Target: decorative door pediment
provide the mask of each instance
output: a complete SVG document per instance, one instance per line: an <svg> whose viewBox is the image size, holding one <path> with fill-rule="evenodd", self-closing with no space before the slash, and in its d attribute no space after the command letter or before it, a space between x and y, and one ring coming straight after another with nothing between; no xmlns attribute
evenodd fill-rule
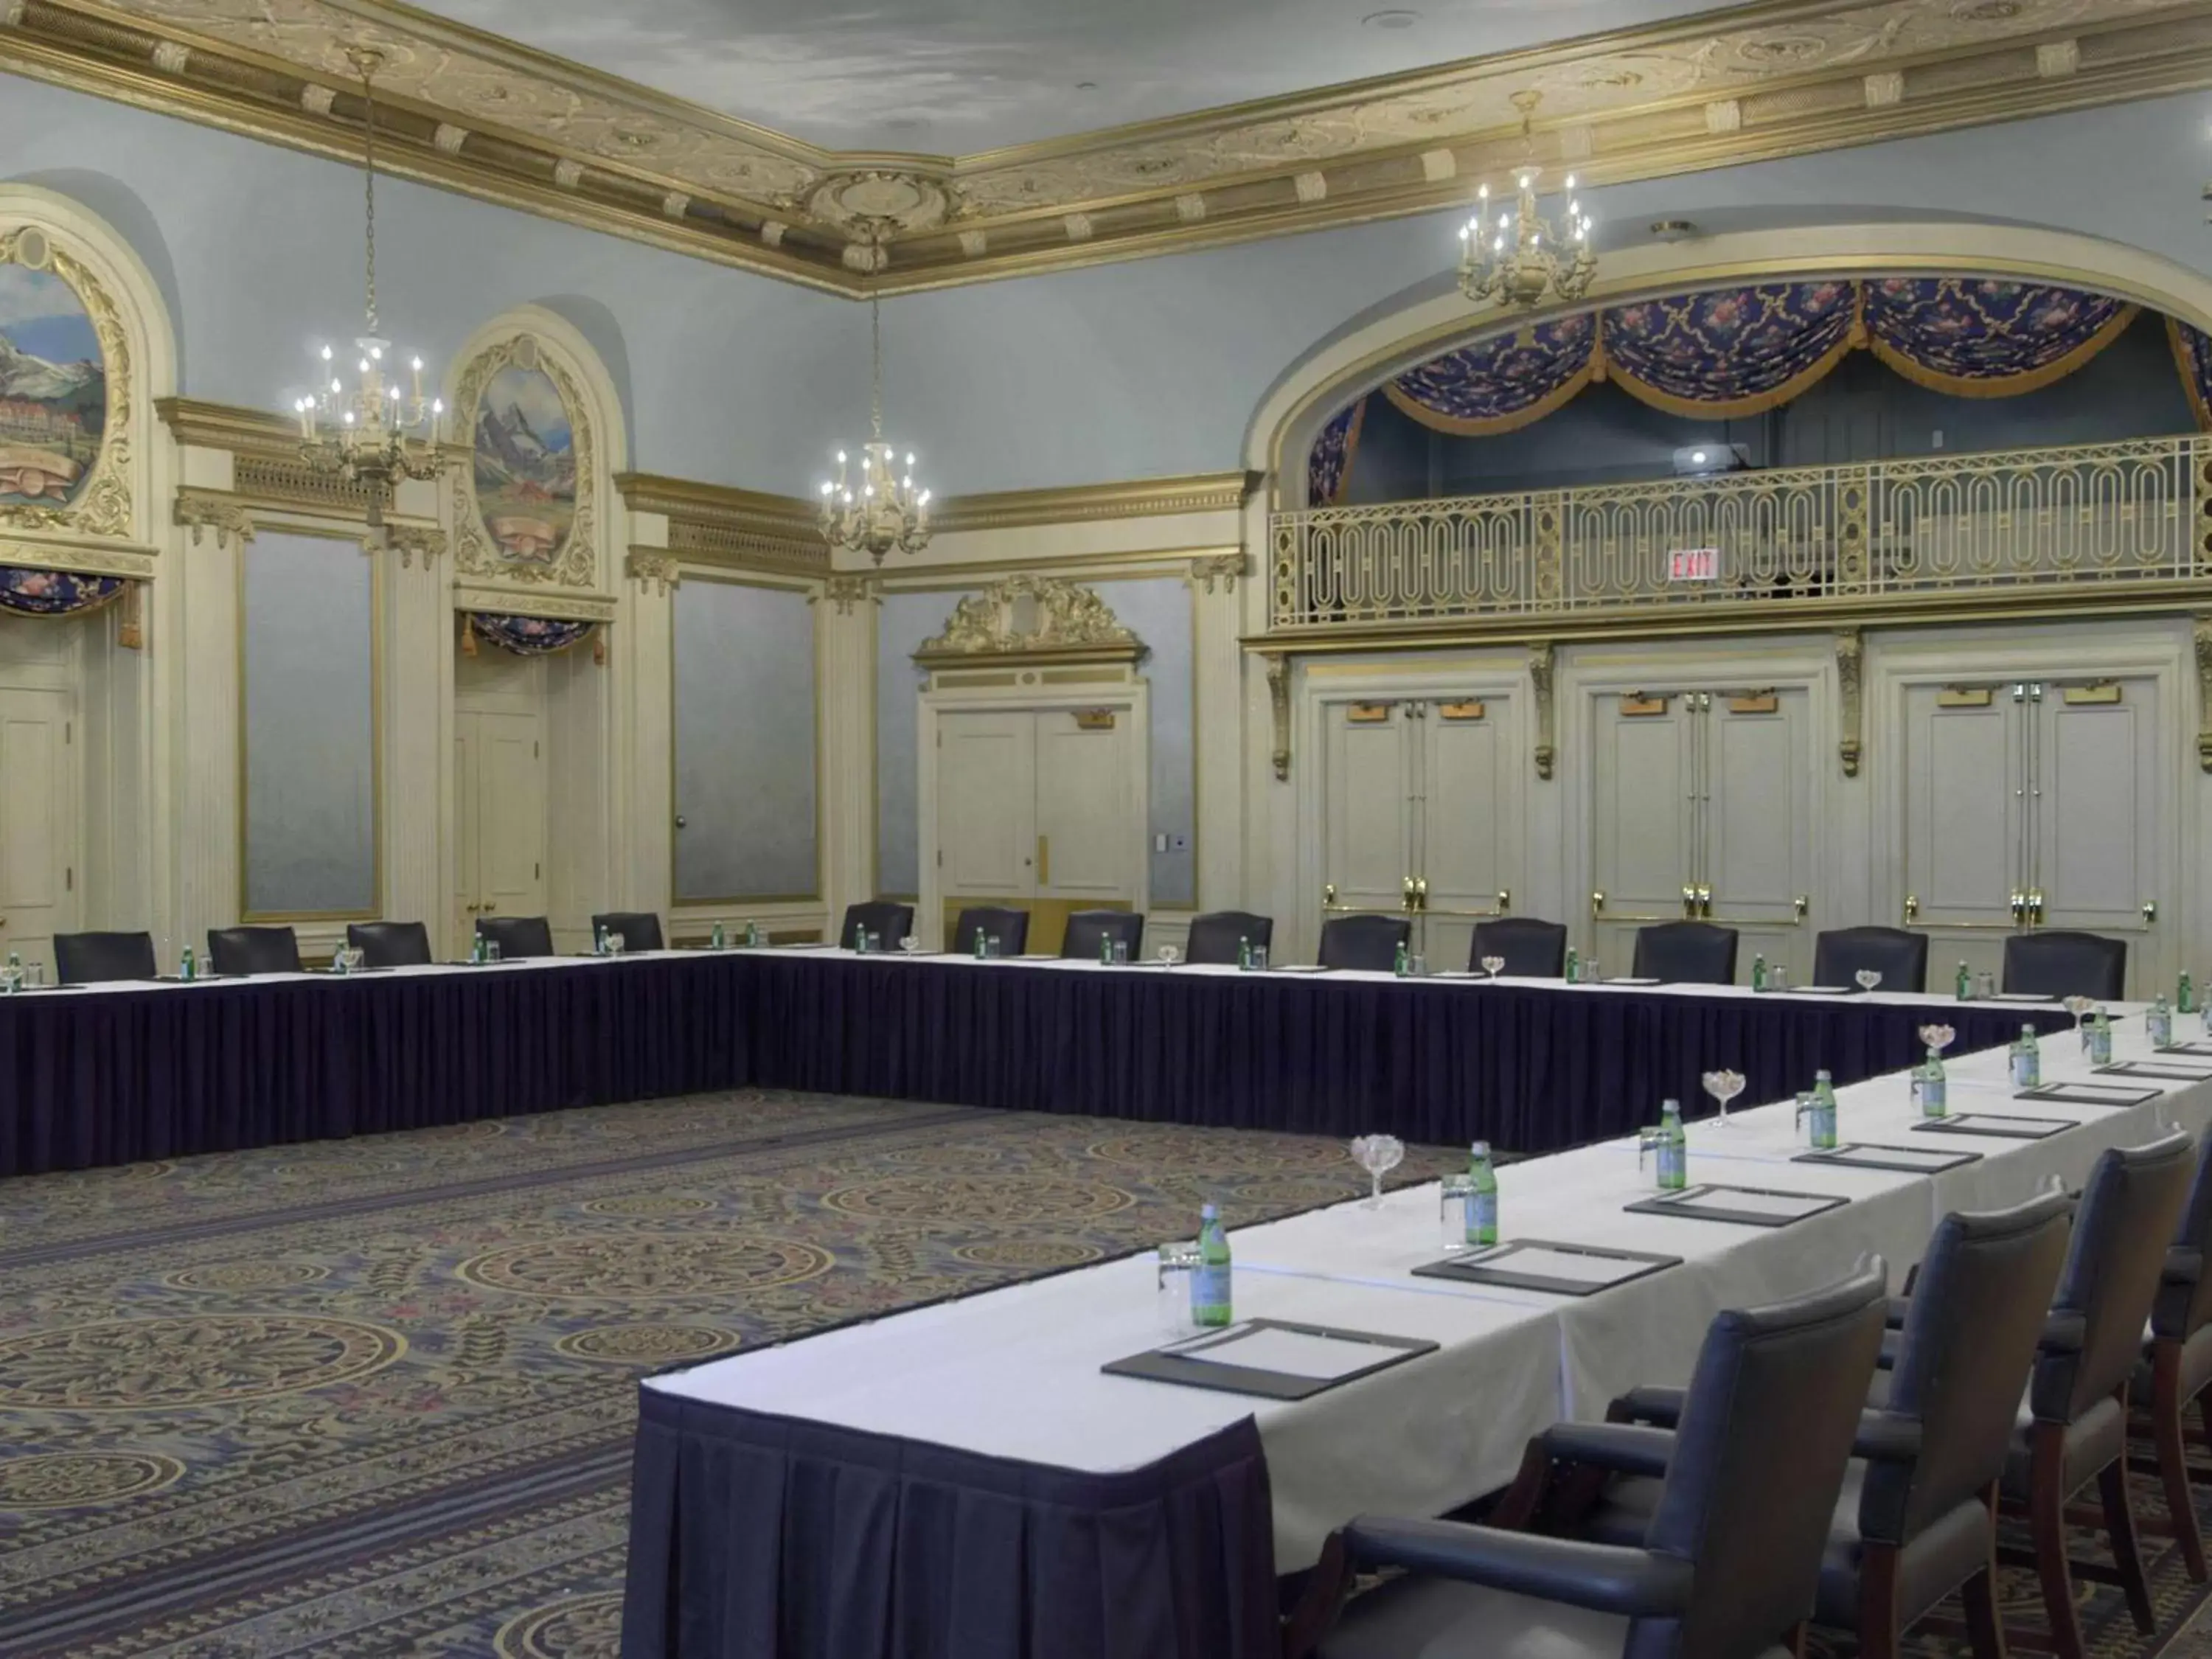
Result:
<svg viewBox="0 0 2212 1659"><path fill-rule="evenodd" d="M1148 649L1094 591L1065 580L1016 574L960 601L942 632L923 642L913 659L927 669L986 663L1035 665L1108 663L1133 666Z"/></svg>

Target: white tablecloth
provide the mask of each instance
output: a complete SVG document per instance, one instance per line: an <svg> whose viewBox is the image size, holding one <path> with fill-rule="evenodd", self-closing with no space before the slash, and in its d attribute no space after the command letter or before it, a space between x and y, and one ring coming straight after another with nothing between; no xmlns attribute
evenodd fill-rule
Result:
<svg viewBox="0 0 2212 1659"><path fill-rule="evenodd" d="M1435 1515L1510 1480L1528 1437L1562 1417L1592 1419L1631 1385L1685 1382L1706 1324L1717 1310L1796 1294L1844 1275L1863 1252L1880 1251L1898 1283L1944 1212L2016 1204L2057 1178L2078 1186L2103 1149L2152 1141L2169 1125L2200 1134L2212 1120L2212 1084L2165 1083L2156 1102L2119 1110L2014 1101L2002 1049L1949 1063L1953 1112L2074 1118L2080 1127L2037 1142L1917 1133L1906 1076L1886 1076L1839 1091L1839 1139L1980 1152L1979 1162L1934 1176L1791 1162L1805 1145L1786 1103L1690 1127L1690 1180L1849 1196L1849 1205L1779 1230L1626 1212L1653 1189L1630 1141L1608 1142L1500 1170L1501 1236L1608 1245L1683 1256L1684 1267L1584 1299L1410 1277L1410 1269L1442 1255L1437 1187L1401 1189L1375 1210L1357 1200L1234 1233L1236 1312L1431 1340L1441 1351L1303 1401L1285 1404L1102 1374L1100 1365L1161 1341L1152 1258L1127 1259L665 1374L645 1385L672 1395L1085 1471L1139 1468L1249 1414L1259 1422L1274 1492L1279 1571L1310 1565L1327 1533L1358 1512ZM2071 1034L2043 1040L2045 1080L2086 1079L2091 1070ZM2149 1054L2139 1008L2114 1026L2116 1060Z"/></svg>

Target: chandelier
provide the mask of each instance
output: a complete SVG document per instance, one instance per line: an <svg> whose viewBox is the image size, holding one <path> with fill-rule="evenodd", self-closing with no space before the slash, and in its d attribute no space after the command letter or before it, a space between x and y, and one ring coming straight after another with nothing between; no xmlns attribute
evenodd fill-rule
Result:
<svg viewBox="0 0 2212 1659"><path fill-rule="evenodd" d="M1539 209L1536 186L1541 169L1528 165L1517 173L1515 207L1492 216L1489 185L1480 186L1475 214L1459 232L1462 247L1458 270L1458 288L1469 300L1494 301L1505 307L1532 307L1551 300L1571 301L1583 295L1595 276L1596 264L1589 240L1594 220L1581 210L1571 174L1564 182L1569 198L1563 221L1547 219Z"/></svg>
<svg viewBox="0 0 2212 1659"><path fill-rule="evenodd" d="M293 404L301 422L301 457L318 471L369 486L368 515L371 528L382 526L385 503L399 479L434 479L446 465L440 447L445 405L423 395L422 358L410 360L411 388L403 396L392 343L380 334L376 295L374 112L372 76L383 60L381 52L356 47L346 54L361 77L365 112L364 172L366 213L365 329L355 341L357 379L349 391L331 346L324 345L319 353L324 383Z"/></svg>
<svg viewBox="0 0 2212 1659"><path fill-rule="evenodd" d="M907 453L902 469L895 464L895 448L883 439L879 302L872 295L872 436L863 447L856 479L851 476L848 452L838 451L836 479L821 483L820 531L833 547L866 553L878 565L890 550L918 553L930 540L927 514L931 491L916 489L913 471L916 456Z"/></svg>

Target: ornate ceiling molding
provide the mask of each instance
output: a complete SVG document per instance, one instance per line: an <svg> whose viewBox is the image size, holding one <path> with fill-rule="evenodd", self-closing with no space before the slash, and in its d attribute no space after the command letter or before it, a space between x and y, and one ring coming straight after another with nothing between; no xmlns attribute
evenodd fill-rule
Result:
<svg viewBox="0 0 2212 1659"><path fill-rule="evenodd" d="M848 295L898 293L1448 208L1526 157L1515 95L1538 94L1529 146L1541 163L1574 167L1595 186L2212 86L2212 0L1774 0L1656 26L1067 138L955 158L833 153L384 0L25 0L0 8L0 68L328 156L358 156L361 111L344 53L353 45L380 46L380 145L393 171L505 205Z"/></svg>

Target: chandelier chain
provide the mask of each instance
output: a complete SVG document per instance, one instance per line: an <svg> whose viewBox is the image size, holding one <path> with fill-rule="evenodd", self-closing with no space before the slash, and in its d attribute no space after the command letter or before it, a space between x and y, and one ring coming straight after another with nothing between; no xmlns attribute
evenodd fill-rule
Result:
<svg viewBox="0 0 2212 1659"><path fill-rule="evenodd" d="M365 274L366 281L365 310L368 333L374 336L378 331L378 311L376 290L375 197L375 114L373 89L374 57L363 52L356 60L362 75L365 112L364 171L366 241Z"/></svg>
<svg viewBox="0 0 2212 1659"><path fill-rule="evenodd" d="M871 295L872 328L872 436L880 441L882 435L881 349L880 313L879 298Z"/></svg>

